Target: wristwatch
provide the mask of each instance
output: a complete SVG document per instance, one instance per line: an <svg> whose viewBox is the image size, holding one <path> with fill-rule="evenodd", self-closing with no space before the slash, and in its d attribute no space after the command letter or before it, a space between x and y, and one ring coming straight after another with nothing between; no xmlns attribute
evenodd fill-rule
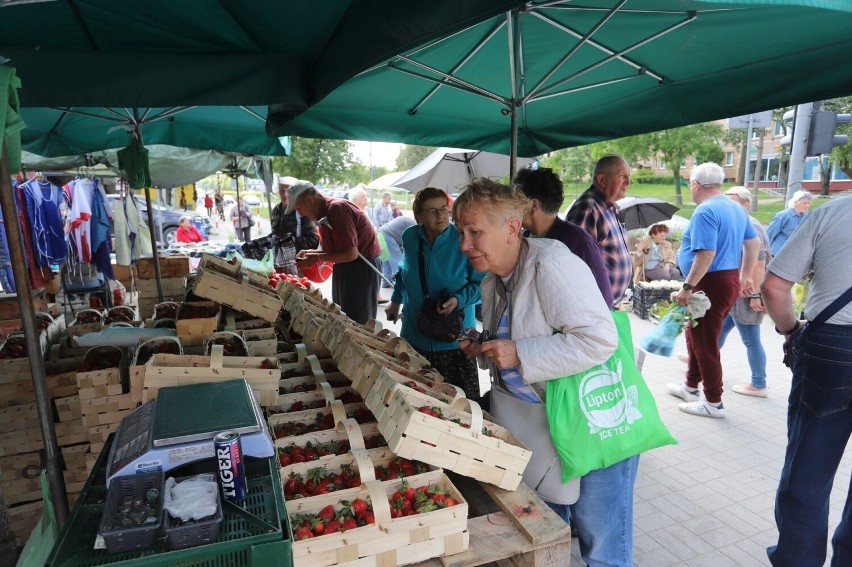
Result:
<svg viewBox="0 0 852 567"><path fill-rule="evenodd" d="M693 285L686 282L684 282L682 286L683 291L684 290L691 291L695 288L694 287Z"/></svg>
<svg viewBox="0 0 852 567"><path fill-rule="evenodd" d="M785 331L780 330L776 325L775 328L775 332L783 336L787 337L793 334L801 328L801 322L797 319L795 323L789 330Z"/></svg>

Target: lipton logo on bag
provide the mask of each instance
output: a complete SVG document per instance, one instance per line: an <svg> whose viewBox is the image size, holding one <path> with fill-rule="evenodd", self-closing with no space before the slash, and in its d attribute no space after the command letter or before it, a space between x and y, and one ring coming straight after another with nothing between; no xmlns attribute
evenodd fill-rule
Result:
<svg viewBox="0 0 852 567"><path fill-rule="evenodd" d="M636 385L625 387L622 381L622 365L620 359L611 370L606 364L586 374L581 381L579 391L580 406L588 422L590 434L599 434L602 439L623 434L630 430L629 426L642 416L638 406L638 390Z"/></svg>

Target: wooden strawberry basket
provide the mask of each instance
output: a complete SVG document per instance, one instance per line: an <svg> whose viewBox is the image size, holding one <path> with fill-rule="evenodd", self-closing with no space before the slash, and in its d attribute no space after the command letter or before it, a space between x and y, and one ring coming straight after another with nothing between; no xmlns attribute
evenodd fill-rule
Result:
<svg viewBox="0 0 852 567"><path fill-rule="evenodd" d="M418 392L432 398L436 402L447 405L451 405L459 399L464 397L464 392L459 388L450 384L433 382L428 385L404 376L391 370L383 369L365 397L365 403L379 422L389 408L388 402L397 388L414 393Z"/></svg>
<svg viewBox="0 0 852 567"><path fill-rule="evenodd" d="M264 282L262 287L251 275L237 279L216 270L209 270L199 269L193 291L197 295L246 313L262 318L270 322L275 322L283 305L282 299Z"/></svg>
<svg viewBox="0 0 852 567"><path fill-rule="evenodd" d="M435 471L416 476L418 486L434 487L450 495L456 501L453 506L404 517L392 518L389 499L402 485L402 480L385 482L372 481L356 492L347 494L347 498L360 498L370 502L375 518L375 523L338 533L331 533L309 539L293 540L292 549L294 567L326 567L335 565L370 566L404 565L464 551L469 545L467 526L468 504L442 471ZM341 498L337 493L287 502L286 509L293 526L296 514L316 514L328 504L338 508Z"/></svg>
<svg viewBox="0 0 852 567"><path fill-rule="evenodd" d="M198 302L186 302L182 303L178 311L176 323L176 331L181 340L183 346L199 346L203 344L204 337L216 332L221 314L221 307L216 302L210 301L202 301ZM215 315L208 317L187 318L186 316L192 309L203 309L218 307Z"/></svg>
<svg viewBox="0 0 852 567"><path fill-rule="evenodd" d="M326 382L333 388L351 388L351 381L343 374L339 372L330 372L317 375L313 374L308 374L301 376L296 376L285 379L279 380L279 397L285 395L289 394L311 392L315 390L320 383Z"/></svg>
<svg viewBox="0 0 852 567"><path fill-rule="evenodd" d="M269 415L268 424L277 438L278 431L285 429L290 425L297 424L312 424L319 418L331 419L331 426L324 429L334 429L336 425L347 420L349 415L358 412L362 413L368 411L363 403L344 404L339 400L334 400L323 408L306 410L295 412L277 413ZM290 436L280 437L285 438ZM328 418L329 415L333 417Z"/></svg>
<svg viewBox="0 0 852 567"><path fill-rule="evenodd" d="M435 385L443 383L443 377L430 367L421 369L419 362L412 362L407 353L402 353L393 357L382 352L367 348L355 342L350 342L341 353L339 363L340 370L346 374L353 382L353 386L361 395L366 397L383 370L390 369L404 377L415 380L434 389L440 389ZM447 395L452 394L449 390L443 389L442 394Z"/></svg>
<svg viewBox="0 0 852 567"><path fill-rule="evenodd" d="M211 356L156 354L149 361L145 368L144 381L143 402L154 398L159 388L179 385L221 381L242 378L250 385L259 404L265 406L274 405L278 391L278 384L281 373L276 359L264 357L223 357L221 345L215 345Z"/></svg>
<svg viewBox="0 0 852 567"><path fill-rule="evenodd" d="M269 408L271 412L284 413L295 411L302 411L301 409L293 410L294 404L303 404L306 409L317 409L329 404L333 400L338 399L345 394L357 395L351 387L346 386L333 388L326 382L322 382L316 385L315 390L306 392L295 392L287 394L278 394L275 405Z"/></svg>
<svg viewBox="0 0 852 567"><path fill-rule="evenodd" d="M522 474L532 454L529 450L506 429L495 423L484 420L482 412L476 403L466 398L460 398L451 405L444 404L425 394L406 388L396 387L384 402L386 407L378 421L380 431L387 441L390 448L399 456L424 462L509 490L515 490L521 482ZM443 419L422 413L419 408L424 406L436 407L443 412ZM492 437L483 432L483 427L496 436ZM457 419L462 423L455 423L450 419Z"/></svg>
<svg viewBox="0 0 852 567"><path fill-rule="evenodd" d="M302 301L327 312L341 314L339 306L324 298L318 289L305 290L289 283L282 279L276 289L276 292L285 304L285 310L290 311L292 307L287 304L292 301Z"/></svg>
<svg viewBox="0 0 852 567"><path fill-rule="evenodd" d="M208 253L203 253L199 265L199 271L204 270L215 271L228 276L234 279L241 279L241 260L236 256L234 263Z"/></svg>
<svg viewBox="0 0 852 567"><path fill-rule="evenodd" d="M368 339L372 338L383 342L396 336L393 332L387 329L383 329L380 323L372 319L364 325L359 325L347 317L342 315L327 317L325 325L321 334L321 339L323 342L332 353L336 353L340 343L347 332L357 333L364 336Z"/></svg>

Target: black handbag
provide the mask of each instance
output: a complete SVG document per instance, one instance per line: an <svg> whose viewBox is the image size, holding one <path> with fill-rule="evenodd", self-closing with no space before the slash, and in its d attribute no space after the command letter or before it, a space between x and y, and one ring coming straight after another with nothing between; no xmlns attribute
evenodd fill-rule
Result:
<svg viewBox="0 0 852 567"><path fill-rule="evenodd" d="M440 301L436 301L430 298L425 273L425 260L422 239L419 243L419 272L424 298L424 304L417 318L417 328L420 333L431 339L446 342L455 342L462 331L464 320L464 310L458 309L446 315L437 312L438 305L446 302L451 296L447 291L442 292Z"/></svg>

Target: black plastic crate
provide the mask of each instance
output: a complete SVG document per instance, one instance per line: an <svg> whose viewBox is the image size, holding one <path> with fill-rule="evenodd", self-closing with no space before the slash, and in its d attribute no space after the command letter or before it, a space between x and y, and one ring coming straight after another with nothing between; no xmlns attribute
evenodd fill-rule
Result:
<svg viewBox="0 0 852 567"><path fill-rule="evenodd" d="M109 488L99 531L103 538L108 553L116 553L139 549L146 549L151 547L162 524L163 510L163 491L164 477L162 472L152 472L116 477L112 481ZM123 502L135 500L144 501L149 490L156 489L158 492L154 515L156 522L144 525L123 526L119 520L119 510Z"/></svg>
<svg viewBox="0 0 852 567"><path fill-rule="evenodd" d="M182 522L178 519L172 518L168 511L164 511L164 530L167 537L170 549L174 550L183 549L213 542L218 538L223 518L222 506L221 501L218 497L218 485L216 485L217 497L217 509L215 514L206 520ZM178 484L190 477L175 478Z"/></svg>
<svg viewBox="0 0 852 567"><path fill-rule="evenodd" d="M662 300L669 301L672 293L677 290L673 288L652 288L646 287L639 283L633 288L633 313L643 319L648 319L652 306Z"/></svg>

